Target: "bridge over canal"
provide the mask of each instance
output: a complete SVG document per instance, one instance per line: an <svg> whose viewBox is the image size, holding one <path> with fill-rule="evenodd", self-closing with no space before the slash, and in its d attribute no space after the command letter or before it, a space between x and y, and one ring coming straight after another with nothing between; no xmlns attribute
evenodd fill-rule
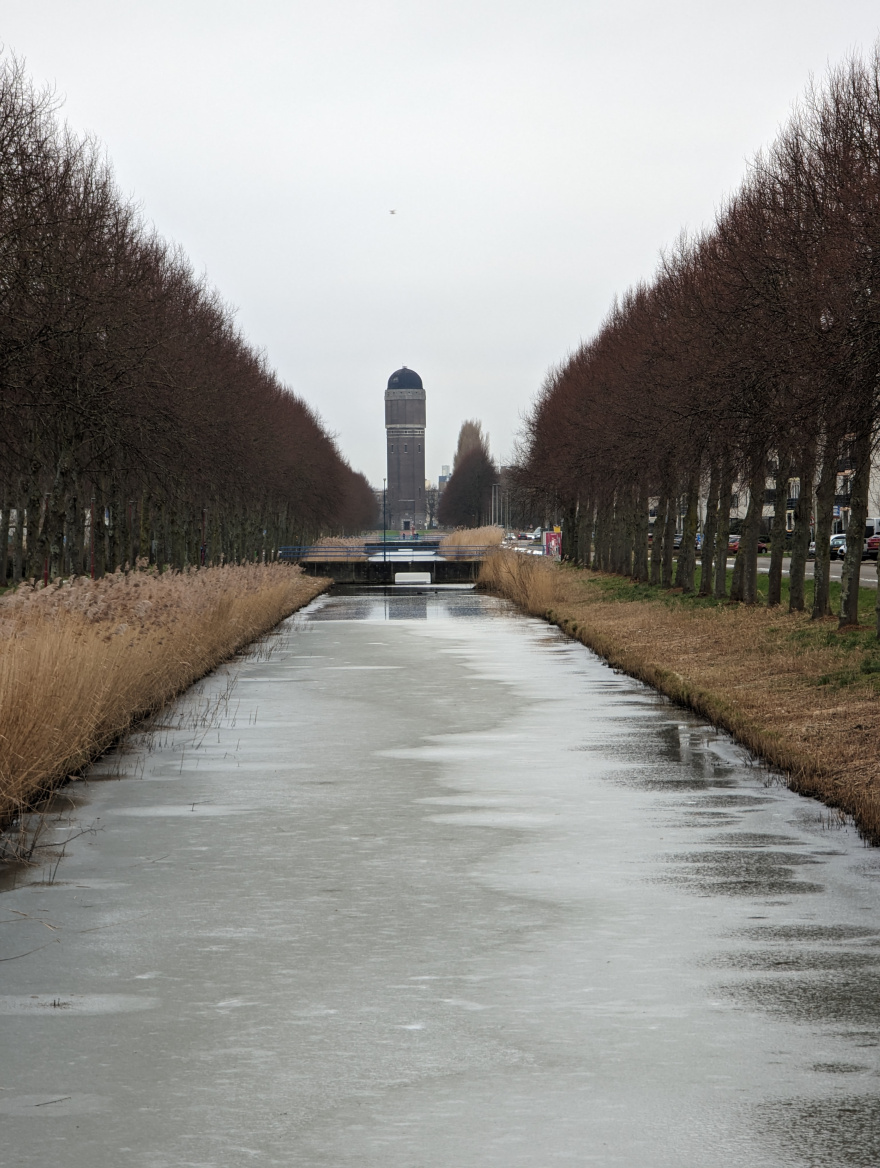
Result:
<svg viewBox="0 0 880 1168"><path fill-rule="evenodd" d="M353 547L326 545L280 548L278 555L280 560L298 563L306 574L331 578L339 584L384 585L397 583L450 584L474 583L477 579L481 563L491 548L484 545L469 547L446 547L441 550L439 541L408 540L367 543Z"/></svg>

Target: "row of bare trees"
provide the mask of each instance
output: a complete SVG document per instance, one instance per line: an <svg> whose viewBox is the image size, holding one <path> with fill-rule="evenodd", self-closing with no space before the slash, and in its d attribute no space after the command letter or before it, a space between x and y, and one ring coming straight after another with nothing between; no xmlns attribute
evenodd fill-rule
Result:
<svg viewBox="0 0 880 1168"><path fill-rule="evenodd" d="M859 574L880 400L880 46L869 60L853 57L809 90L771 147L755 159L741 187L721 208L711 229L681 240L663 259L653 283L634 288L613 306L598 334L549 375L523 428L518 480L564 515L564 555L582 563L689 591L695 588L695 536L702 525L700 592L722 597L728 593L726 565L733 491L749 498L729 595L753 603L757 595L757 551L766 505L772 504L769 600L780 603L784 552L790 555L790 607L805 608L804 572L811 536L815 536L814 618L829 615L829 543L836 506L847 505L851 533L842 575L840 625L857 623ZM678 532L682 553L673 559Z"/></svg>
<svg viewBox="0 0 880 1168"><path fill-rule="evenodd" d="M52 92L34 89L18 59L0 61L0 534L0 587L8 580L108 570L142 558L175 565L269 557L280 544L306 542L323 533L361 530L375 521L375 500L365 479L351 470L309 406L290 392L236 328L230 308L191 269L186 257L145 225L135 206L121 196L97 143L75 135L60 122Z"/></svg>

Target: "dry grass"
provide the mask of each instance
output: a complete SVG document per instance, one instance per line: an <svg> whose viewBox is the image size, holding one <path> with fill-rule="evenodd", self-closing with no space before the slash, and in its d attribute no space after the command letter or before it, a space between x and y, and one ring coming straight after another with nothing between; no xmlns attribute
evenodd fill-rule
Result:
<svg viewBox="0 0 880 1168"><path fill-rule="evenodd" d="M303 557L303 561L312 561L325 562L335 560L366 560L365 541L363 537L330 537L323 540L311 551Z"/></svg>
<svg viewBox="0 0 880 1168"><path fill-rule="evenodd" d="M487 554L482 565L479 578L480 586L504 595L526 611L534 615L545 616L555 603L557 580L552 563L544 557L500 549Z"/></svg>
<svg viewBox="0 0 880 1168"><path fill-rule="evenodd" d="M504 533L502 528L494 526L486 526L472 529L458 529L442 537L440 541L440 552L455 548L480 548L500 546Z"/></svg>
<svg viewBox="0 0 880 1168"><path fill-rule="evenodd" d="M0 599L0 822L4 822L94 759L140 717L155 710L322 591L328 581L306 577L294 566L253 564L212 568L190 573L121 573L96 581L82 579L50 589L21 589Z"/></svg>
<svg viewBox="0 0 880 1168"><path fill-rule="evenodd" d="M700 604L662 594L647 597L642 587L597 573L570 569L541 559L501 551L486 561L479 581L485 587L509 597L527 611L550 620L608 660L615 667L646 682L727 730L759 757L784 772L791 788L851 814L867 839L880 844L880 651L869 630L837 633L836 622L811 622L808 616L755 606Z"/></svg>

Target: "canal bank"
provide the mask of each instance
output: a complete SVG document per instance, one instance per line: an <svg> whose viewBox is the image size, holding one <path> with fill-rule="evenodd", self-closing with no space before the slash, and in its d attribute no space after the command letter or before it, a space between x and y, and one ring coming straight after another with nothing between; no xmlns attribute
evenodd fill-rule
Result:
<svg viewBox="0 0 880 1168"><path fill-rule="evenodd" d="M0 832L0 863L30 849L32 838L18 835L14 823L54 790L78 774L141 719L166 705L200 678L259 639L328 586L329 580L306 578L297 567L272 563L245 563L208 567L184 572L145 570L118 572L95 580L77 576L49 587L22 586L0 598Z"/></svg>
<svg viewBox="0 0 880 1168"><path fill-rule="evenodd" d="M168 711L123 754L102 759L52 830L71 841L60 864L33 871L2 899L4 1066L0 1083L5 1153L15 1166L285 1165L449 1168L570 1164L748 1168L868 1165L880 1157L877 1103L880 962L879 855L766 777L721 733L604 664L582 646L492 596L443 594L322 597L284 625L271 655L219 670Z"/></svg>
<svg viewBox="0 0 880 1168"><path fill-rule="evenodd" d="M867 840L880 843L880 773L877 744L880 737L880 649L871 624L877 593L862 588L862 626L840 630L835 619L812 621L808 612L790 613L783 608L737 605L636 583L628 578L556 564L542 559L501 553L485 561L479 586L515 601L523 610L553 623L623 671L733 734L741 744L781 772L792 789L853 817Z"/></svg>

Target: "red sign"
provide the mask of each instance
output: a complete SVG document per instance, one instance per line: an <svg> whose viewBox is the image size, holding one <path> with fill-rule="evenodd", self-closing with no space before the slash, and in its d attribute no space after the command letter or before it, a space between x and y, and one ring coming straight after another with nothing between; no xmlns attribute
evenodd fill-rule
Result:
<svg viewBox="0 0 880 1168"><path fill-rule="evenodd" d="M544 555L559 559L561 555L561 543L562 539L561 532L549 531L543 532L543 539Z"/></svg>

